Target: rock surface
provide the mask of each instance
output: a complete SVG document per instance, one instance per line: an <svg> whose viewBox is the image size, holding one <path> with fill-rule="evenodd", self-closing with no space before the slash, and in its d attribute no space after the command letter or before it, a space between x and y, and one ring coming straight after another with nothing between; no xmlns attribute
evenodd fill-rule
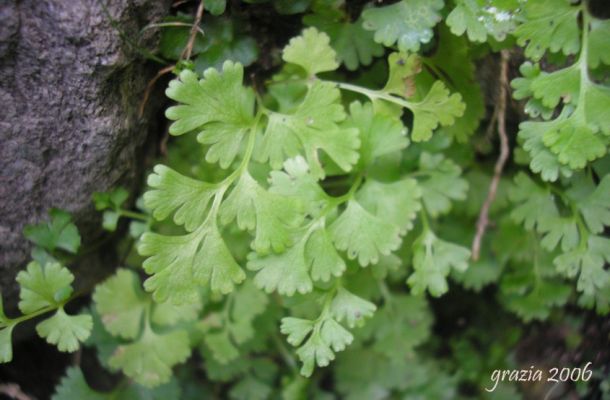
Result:
<svg viewBox="0 0 610 400"><path fill-rule="evenodd" d="M147 84L157 68L126 44L125 38L132 42L146 24L160 20L169 10L169 0L2 0L0 5L0 288L7 304L14 304L16 297L15 275L29 259L29 246L22 236L23 225L43 220L49 207L61 208L72 212L86 242L99 233L99 221L91 202L92 192L105 190L118 184L134 187L144 142L153 125L157 110L151 102L143 118L138 118L138 108ZM139 42L142 47L154 48L154 34L149 37ZM87 274L96 275L103 266L88 265Z"/></svg>

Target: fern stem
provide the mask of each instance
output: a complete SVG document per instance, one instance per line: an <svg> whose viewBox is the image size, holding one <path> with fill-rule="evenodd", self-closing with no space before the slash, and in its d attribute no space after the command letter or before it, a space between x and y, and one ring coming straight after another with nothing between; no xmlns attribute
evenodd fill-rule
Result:
<svg viewBox="0 0 610 400"><path fill-rule="evenodd" d="M334 198L334 202L335 206L339 205L351 199L355 193L359 188L362 182L364 177L364 173L360 172L356 177L348 192L341 196Z"/></svg>
<svg viewBox="0 0 610 400"><path fill-rule="evenodd" d="M428 230L429 232L430 228L428 217L424 209L423 208L421 212L420 212L422 224L423 226L423 231L427 232Z"/></svg>
<svg viewBox="0 0 610 400"><path fill-rule="evenodd" d="M121 216L127 217L133 219L135 219L147 222L149 221L149 216L145 214L131 211L122 209L117 210Z"/></svg>
<svg viewBox="0 0 610 400"><path fill-rule="evenodd" d="M415 104L407 101L398 97L382 92L383 91L369 89L356 85L346 83L331 81L325 81L333 84L338 88L362 94L366 96L372 100L379 99L387 101L405 108L411 109L416 108Z"/></svg>
<svg viewBox="0 0 610 400"><path fill-rule="evenodd" d="M71 298L66 301L58 305L52 306L48 306L39 310L29 314L25 314L13 319L7 318L7 324L0 323L0 328L8 327L11 326L15 326L20 323L34 318L47 313L58 310L58 309L63 308L65 304L73 298Z"/></svg>
<svg viewBox="0 0 610 400"><path fill-rule="evenodd" d="M385 280L383 279L382 279L378 281L378 286L384 301L385 305L388 307L392 307L392 297L393 297L389 288Z"/></svg>
<svg viewBox="0 0 610 400"><path fill-rule="evenodd" d="M273 341L286 365L293 371L295 375L298 375L298 370L297 363L295 359L287 348L282 340L275 331L271 336Z"/></svg>
<svg viewBox="0 0 610 400"><path fill-rule="evenodd" d="M588 11L583 1L582 12L582 22L583 28L582 36L581 51L577 62L580 70L580 89L577 108L584 109L586 91L584 88L590 81L588 67L588 39L590 24Z"/></svg>
<svg viewBox="0 0 610 400"><path fill-rule="evenodd" d="M578 228L580 239L579 245L581 249L586 249L589 236L589 232L578 209L578 205L574 202L562 191L550 184L547 186L551 192L558 196L564 204L566 206L570 209L572 215L576 222Z"/></svg>
<svg viewBox="0 0 610 400"><path fill-rule="evenodd" d="M251 159L254 150L255 140L259 122L264 112L259 112L256 116L252 127L248 136L248 140L245 153L239 166L239 167L228 176L220 182L219 186L225 188L225 190L237 179L240 177L247 168ZM222 193L224 194L224 190L219 190L219 194Z"/></svg>

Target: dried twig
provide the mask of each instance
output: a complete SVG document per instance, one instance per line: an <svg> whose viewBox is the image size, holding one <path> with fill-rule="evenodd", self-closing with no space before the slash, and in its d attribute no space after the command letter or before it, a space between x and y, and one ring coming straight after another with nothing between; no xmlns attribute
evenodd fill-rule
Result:
<svg viewBox="0 0 610 400"><path fill-rule="evenodd" d="M161 78L164 75L172 71L175 67L175 65L170 65L158 71L156 75L148 82L143 98L140 104L139 111L139 118L142 118L144 111L145 105L146 105L151 92L157 80Z"/></svg>
<svg viewBox="0 0 610 400"><path fill-rule="evenodd" d="M199 27L203 15L204 5L204 0L201 0L197 9L195 20L191 28L190 36L186 46L182 54L182 59L189 60L191 56L193 48L197 33L200 28Z"/></svg>
<svg viewBox="0 0 610 400"><path fill-rule="evenodd" d="M480 255L480 248L482 240L489 222L488 216L491 205L495 199L502 172L509 155L509 144L506 129L506 112L508 85L508 66L510 54L508 50L502 50L501 54L500 77L500 84L498 90L498 97L496 107L494 114L497 120L497 129L500 140L500 154L496 162L494 170L494 175L489 187L486 199L481 209L477 223L475 236L472 245L472 259L476 261Z"/></svg>
<svg viewBox="0 0 610 400"><path fill-rule="evenodd" d="M195 20L192 24L189 39L181 55L181 59L189 60L191 56L197 33L204 34L202 29L199 26L203 15L204 5L204 1L201 0L197 9ZM156 75L148 83L142 100L139 109L139 118L143 117L145 105L147 104L149 96L157 80L161 78L164 75L172 71L176 67L175 63L158 71ZM161 24L157 24L157 26L161 26Z"/></svg>
<svg viewBox="0 0 610 400"><path fill-rule="evenodd" d="M78 347L80 348L74 353L73 352L72 360L72 364L75 366L80 366L82 358L82 347Z"/></svg>
<svg viewBox="0 0 610 400"><path fill-rule="evenodd" d="M0 384L0 393L12 399L21 400L33 400L32 398L23 392L18 384L12 383L8 383L4 384Z"/></svg>

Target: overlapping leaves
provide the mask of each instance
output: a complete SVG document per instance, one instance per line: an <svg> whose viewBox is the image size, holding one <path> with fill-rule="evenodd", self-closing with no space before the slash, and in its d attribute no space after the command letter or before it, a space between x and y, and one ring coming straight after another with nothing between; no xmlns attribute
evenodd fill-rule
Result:
<svg viewBox="0 0 610 400"><path fill-rule="evenodd" d="M520 68L524 77L514 80L515 97L520 99L530 97L525 110L533 117L540 116L547 121L528 121L521 124L519 136L524 148L530 154L532 170L541 174L543 180L556 181L560 175L570 176L572 170L582 169L591 162L605 155L610 138L610 117L606 111L610 105L610 88L593 80L589 72L605 60L605 46L600 39L606 29L606 24L590 15L585 5L576 5L568 1L527 2L524 6L525 21L515 31L519 44L527 44L525 55L538 62L546 51L561 52L566 55L579 54L577 61L571 65L552 72L541 71L539 66L526 63ZM578 22L580 18L584 21L581 28Z"/></svg>
<svg viewBox="0 0 610 400"><path fill-rule="evenodd" d="M267 296L250 281L246 281L231 294L223 309L222 313L210 313L198 328L205 333L204 341L205 345L217 362L223 365L237 360L240 354L240 346L253 338L256 332L254 322L255 318L264 312L269 302Z"/></svg>
<svg viewBox="0 0 610 400"><path fill-rule="evenodd" d="M305 157L314 176L319 179L324 177L324 171L319 158L319 150L323 151L340 167L345 171L349 172L358 159L358 149L360 145L357 129L341 127L338 123L342 122L346 117L345 111L339 102L340 92L331 83L315 82L309 89L304 99L293 114L271 113L264 135L258 159L263 162L269 162L273 168L280 168L284 160L300 155Z"/></svg>
<svg viewBox="0 0 610 400"><path fill-rule="evenodd" d="M389 182L367 174L379 158L395 154L409 145L406 128L398 117L404 108L413 113L412 140L427 141L438 126L450 126L465 110L460 94L451 94L442 81L432 81L423 92L416 90L414 76L421 71L421 59L415 54L395 53L390 56L390 72L386 86L379 91L325 81L316 75L338 69L338 58L331 45L340 39L310 28L289 42L282 56L293 76L307 77L301 84L277 80L271 95L280 100L278 109L257 102L252 90L243 85L243 67L226 61L222 70L208 69L200 80L194 73L184 70L166 91L169 97L179 102L165 113L174 121L169 130L174 136L198 131L198 139L205 147L207 161L229 171L218 181L204 181L188 177L166 166L157 165L147 181L151 188L144 196L145 204L157 221L170 218L186 232L180 235L144 233L137 248L147 258L142 267L151 275L143 285L156 301L174 307L198 301L202 287L210 288L213 295L228 295L227 312L210 314L201 327L205 332L204 344L217 363L231 363L239 354L239 347L252 336L252 316L261 312L267 299L257 288L283 295L308 294L320 285L326 302L318 319L285 317L282 327L303 363L302 374L310 375L315 365L324 366L352 341L352 335L342 324L351 329L373 314L375 305L341 287L334 289L333 279L343 276L351 260L364 267L378 264L401 246L403 236L415 228L415 219L424 202L431 216L448 211L450 200L462 199L467 186L459 179L460 169L448 160L422 158L422 180L406 177ZM149 321L148 299L130 289L130 279L118 276L100 288L96 296L102 321L110 333L134 341L110 358L109 364L147 385L165 381L171 366L185 359L182 351L171 357L161 347L179 340L180 330L157 332ZM243 282L247 276L223 238L234 227L252 233L251 251L245 266L255 274L252 281ZM346 110L341 102L341 90L357 91L368 96L371 101L353 102ZM333 174L345 177L345 191L336 195L325 188L325 179ZM419 275L433 274L437 261L415 257ZM433 250L434 257L451 258L452 245L439 239ZM131 305L128 310L115 308L111 294L117 291L116 285L123 287L120 298ZM443 280L451 264L464 268L461 249L458 259L439 269ZM259 311L245 315L234 308L247 301ZM264 179L253 160L271 167L269 182ZM421 287L439 296L444 291L436 284L421 283ZM445 170L452 170L450 186L440 178ZM144 358L140 349L145 345L157 350ZM339 59L353 66L354 60L344 52ZM442 1L429 10L435 20ZM359 54L359 62L368 62L369 56ZM416 46L430 39L419 38ZM146 364L155 370L147 373Z"/></svg>
<svg viewBox="0 0 610 400"><path fill-rule="evenodd" d="M353 335L340 323L344 321L348 326L352 327L363 318L371 317L376 308L375 305L359 297L343 288L339 288L336 292L329 293L325 302L325 306L320 316L314 320L292 317L282 318L281 332L287 335L287 339L290 344L298 347L297 354L302 363L301 373L305 376L310 376L315 366L323 367L328 365L335 357L335 353L342 351L353 341Z"/></svg>
<svg viewBox="0 0 610 400"><path fill-rule="evenodd" d="M373 33L364 29L362 18L352 22L344 9L345 6L344 1L335 1L332 7L322 1L317 7L314 3L314 14L307 15L303 18L303 22L307 25L315 27L329 36L331 47L336 51L338 60L349 70L355 70L361 65L367 66L372 62L374 57L380 57L383 53L383 46L373 40Z"/></svg>
<svg viewBox="0 0 610 400"><path fill-rule="evenodd" d="M537 184L524 174L519 174L515 179L515 185L509 194L515 206L511 214L512 218L529 230L534 230L542 235L541 245L549 252L558 248L561 252L552 260L557 272L568 278L578 277L577 288L584 298L595 299L592 305L597 302L598 309L602 310L608 302L604 299L607 288L610 283L610 274L603 266L610 256L608 239L598 236L610 222L610 195L610 176L605 176L597 187L589 179L579 174L573 180L569 190L555 194L551 191L550 187ZM566 208L570 211L560 212L560 208Z"/></svg>
<svg viewBox="0 0 610 400"><path fill-rule="evenodd" d="M254 116L254 98L251 90L242 86L243 70L240 65L226 62L221 73L210 68L200 81L193 72L185 71L170 86L166 94L181 103L167 110L167 116L174 121L169 132L177 135L200 130L199 141L210 146L205 157L225 168L246 148L240 166L220 183L208 183L186 177L164 166L158 166L148 180L152 190L145 194L145 203L157 220L173 215L173 221L187 229L186 235L172 237L153 233L143 235L139 248L141 254L149 257L144 264L145 271L153 275L144 285L160 301L185 302L197 295L197 287L209 285L214 292L228 293L246 277L224 243L220 225L236 221L239 228L256 232L252 247L256 252L248 264L250 269L258 271L256 281L268 290L280 289L280 293L309 292L312 288L311 273L314 280L325 280L341 274L345 268L337 250L346 252L349 259L357 258L362 265L376 263L380 256L388 254L400 245L400 236L412 227L411 221L419 209L419 188L414 181L402 181L391 185L367 182L357 196L338 200L323 194L321 200L329 204L339 201L299 229L304 216L300 209L309 199L273 188L269 191L247 171L251 155L277 169L289 158L303 156L313 182L325 176L322 154L326 156L344 172L350 172L354 166L366 167L374 158L408 145L402 124L391 117L375 113L370 104L353 103L349 120L340 102L340 92L333 84L317 80L308 86L305 97L291 114L263 109L258 109L259 116ZM406 105L415 113L414 138L425 141L438 124L449 125L463 108L458 95L450 96L443 84L437 81L422 101ZM289 42L283 53L284 61L301 66L310 76L338 67L327 35L311 28ZM405 74L415 74L415 69L391 72L386 92L403 94L399 87ZM387 215L376 202L385 198L386 206L405 211L403 216ZM346 209L330 224L326 216L344 204ZM260 119L265 124L260 141L252 138L260 133L256 126ZM381 134L390 127L392 135ZM289 260L295 264L287 270ZM365 194L376 190L376 195Z"/></svg>
<svg viewBox="0 0 610 400"><path fill-rule="evenodd" d="M168 383L153 389L146 388L136 383L131 382L127 385L120 385L110 392L99 392L91 388L87 382L83 373L79 367L70 367L56 388L51 400L69 400L74 398L92 400L103 400L111 398L118 400L157 400L169 398L179 398L181 393L180 387L174 379Z"/></svg>
<svg viewBox="0 0 610 400"><path fill-rule="evenodd" d="M132 271L120 268L115 274L97 287L93 295L96 311L99 316L104 329L111 335L116 338L109 353L107 364L112 369L119 369L140 384L149 387L154 387L169 381L172 374L172 367L186 360L190 354L189 336L186 330L176 326L178 321L195 319L201 306L200 297L196 298L186 305L176 306L170 303L154 304L151 298L141 290L139 277Z"/></svg>
<svg viewBox="0 0 610 400"><path fill-rule="evenodd" d="M520 5L517 0L511 1L495 0L497 1L481 0L458 0L455 7L448 15L446 21L447 25L451 28L452 33L459 36L466 33L470 41L479 42L486 42L489 35L498 41L503 41L514 29L516 25L515 20L515 9Z"/></svg>
<svg viewBox="0 0 610 400"><path fill-rule="evenodd" d="M432 28L441 20L440 12L444 4L443 0L402 0L394 4L365 10L362 14L364 21L364 28L375 32L374 40L386 46L390 46L396 43L401 51L418 51L421 45L430 42L433 36Z"/></svg>
<svg viewBox="0 0 610 400"><path fill-rule="evenodd" d="M228 61L223 64L222 73L212 68L205 71L203 79L199 80L196 74L189 70L182 71L178 79L171 81L165 95L181 104L167 109L166 114L167 118L176 121L170 125L170 134L175 135L181 135L195 130L199 131L198 141L210 147L206 154L206 159L210 162L219 162L221 167L226 168L232 163L240 149L240 145L244 137L253 124L254 94L252 90L243 86L243 66Z"/></svg>

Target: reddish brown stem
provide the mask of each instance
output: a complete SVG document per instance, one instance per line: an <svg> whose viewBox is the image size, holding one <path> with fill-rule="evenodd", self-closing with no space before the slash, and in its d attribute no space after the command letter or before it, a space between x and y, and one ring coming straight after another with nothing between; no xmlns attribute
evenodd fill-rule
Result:
<svg viewBox="0 0 610 400"><path fill-rule="evenodd" d="M12 383L8 383L4 384L0 384L0 393L12 399L21 400L32 400L32 398L23 392L18 384Z"/></svg>
<svg viewBox="0 0 610 400"><path fill-rule="evenodd" d="M203 14L204 6L204 2L205 1L201 0L197 9L195 20L191 28L189 39L185 48L182 54L182 58L188 61L191 57L194 44L198 30L198 27L201 21Z"/></svg>
<svg viewBox="0 0 610 400"><path fill-rule="evenodd" d="M489 210L495 198L504 167L509 155L509 143L506 131L506 112L508 85L508 66L510 54L508 50L502 50L501 54L500 77L500 83L498 91L498 98L494 115L497 121L497 129L500 141L500 153L495 165L494 171L494 175L490 184L485 202L481 208L476 228L476 234L472 243L472 260L479 260L481 243L487 227L489 223Z"/></svg>
<svg viewBox="0 0 610 400"><path fill-rule="evenodd" d="M151 92L157 80L161 78L164 75L170 72L174 69L175 65L170 65L158 71L156 75L148 82L143 98L140 104L139 111L139 118L142 118L144 111L145 105L146 105Z"/></svg>

